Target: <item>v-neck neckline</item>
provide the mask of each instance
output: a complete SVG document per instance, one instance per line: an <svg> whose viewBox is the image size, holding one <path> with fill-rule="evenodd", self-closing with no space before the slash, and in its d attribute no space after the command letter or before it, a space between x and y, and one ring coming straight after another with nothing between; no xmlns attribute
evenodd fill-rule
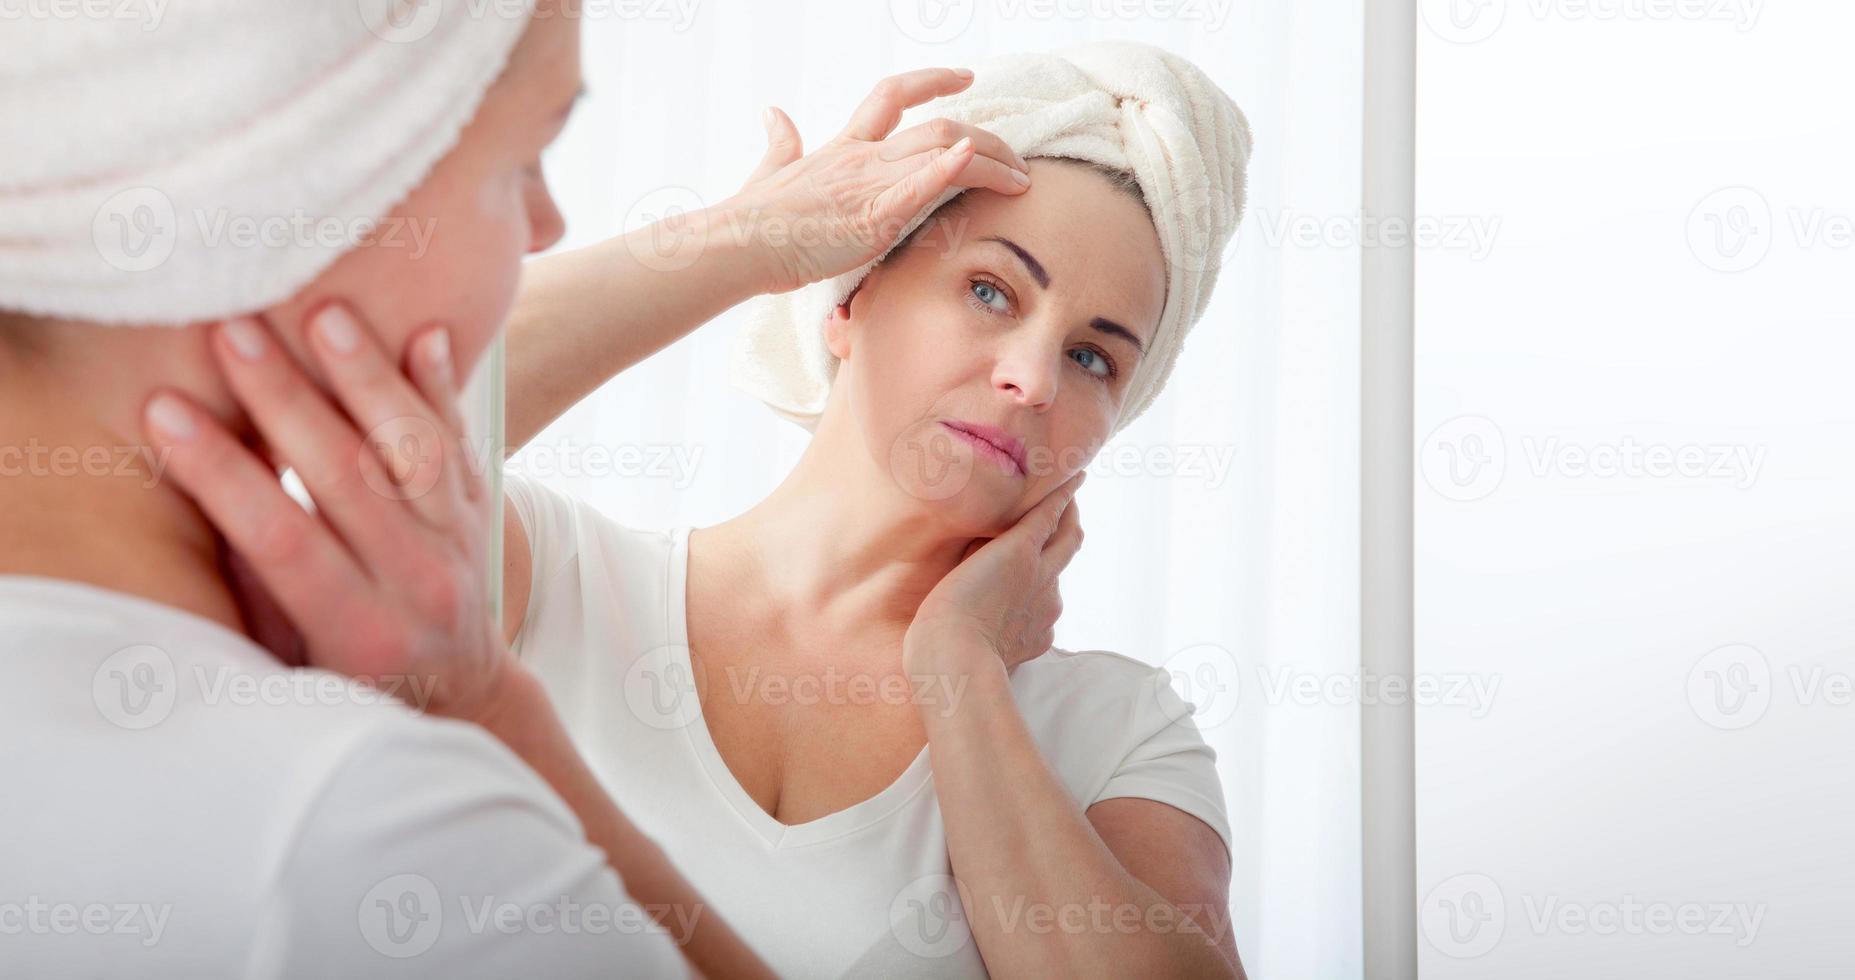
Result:
<svg viewBox="0 0 1855 980"><path fill-rule="evenodd" d="M876 824L903 808L930 785L931 774L929 750L926 744L896 779L868 798L828 814L799 824L784 824L759 805L737 779L718 750L699 696L692 717L683 727L694 751L714 786L743 820L771 849L809 846L861 831ZM672 532L666 595L665 634L685 676L694 676L689 647L687 608L687 588L690 527L677 527Z"/></svg>

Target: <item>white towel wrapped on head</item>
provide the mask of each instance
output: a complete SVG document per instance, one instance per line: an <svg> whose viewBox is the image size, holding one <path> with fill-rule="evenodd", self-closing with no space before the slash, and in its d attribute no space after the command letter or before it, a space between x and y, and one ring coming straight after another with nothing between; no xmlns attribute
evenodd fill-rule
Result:
<svg viewBox="0 0 1855 980"><path fill-rule="evenodd" d="M1167 264L1167 296L1160 323L1134 376L1116 431L1143 412L1162 388L1179 353L1184 336L1203 315L1219 271L1220 259L1242 215L1251 139L1247 121L1233 101L1188 60L1150 45L1118 41L1093 43L1054 52L1013 55L975 65L975 81L963 91L906 111L897 130L942 117L988 129L1024 157L1068 157L1133 172L1152 214ZM880 260L845 274L791 292L757 299L732 354L731 380L785 417L811 429L824 408L837 365L824 338L824 321ZM964 190L951 187L901 229L891 249L938 207Z"/></svg>
<svg viewBox="0 0 1855 980"><path fill-rule="evenodd" d="M19 19L0 30L0 199L0 309L90 322L177 325L251 312L285 301L371 233L369 226L407 196L453 146L532 18L533 0L191 0L147 9L143 18L120 16L128 5L72 17Z"/></svg>

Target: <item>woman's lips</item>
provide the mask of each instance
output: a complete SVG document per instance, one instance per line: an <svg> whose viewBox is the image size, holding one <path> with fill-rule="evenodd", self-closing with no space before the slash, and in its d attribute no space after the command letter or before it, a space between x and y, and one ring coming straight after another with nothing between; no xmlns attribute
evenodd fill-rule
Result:
<svg viewBox="0 0 1855 980"><path fill-rule="evenodd" d="M1024 452L1022 442L1009 434L998 428L977 423L943 420L941 424L958 437L973 445L977 452L993 459L1009 473L1015 476L1022 476L1025 472L1023 461Z"/></svg>

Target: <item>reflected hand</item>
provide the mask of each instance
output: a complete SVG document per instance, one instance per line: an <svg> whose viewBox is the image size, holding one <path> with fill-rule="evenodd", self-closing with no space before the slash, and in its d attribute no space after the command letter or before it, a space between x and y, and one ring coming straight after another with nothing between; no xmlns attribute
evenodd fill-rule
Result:
<svg viewBox="0 0 1855 980"><path fill-rule="evenodd" d="M809 154L803 154L801 138L790 118L776 108L767 110L769 148L756 173L719 210L735 221L749 225L766 266L765 292L785 292L853 270L880 256L899 239L902 227L948 187L985 188L1004 194L1019 194L1029 187L1028 167L1020 156L995 135L978 127L939 118L896 133L903 110L967 88L972 75L935 67L884 78L857 109L845 131Z"/></svg>
<svg viewBox="0 0 1855 980"><path fill-rule="evenodd" d="M960 670L972 665L958 660L978 652L996 658L1007 669L1042 655L1053 645L1055 624L1063 609L1057 579L1080 548L1083 536L1074 495L1086 476L1084 471L1059 486L997 538L975 540L960 563L938 583L922 603L904 639L904 667L912 675Z"/></svg>

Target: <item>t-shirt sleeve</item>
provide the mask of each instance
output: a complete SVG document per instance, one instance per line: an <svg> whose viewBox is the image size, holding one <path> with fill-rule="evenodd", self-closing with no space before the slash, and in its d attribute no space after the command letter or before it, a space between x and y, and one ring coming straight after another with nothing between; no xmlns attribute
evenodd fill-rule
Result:
<svg viewBox="0 0 1855 980"><path fill-rule="evenodd" d="M673 940L628 896L600 850L587 842L572 811L506 747L473 725L427 718L406 718L383 724L355 746L304 814L263 915L250 975L281 977L687 977L689 972Z"/></svg>
<svg viewBox="0 0 1855 980"><path fill-rule="evenodd" d="M533 584L544 583L575 558L578 547L578 523L575 501L566 494L528 476L505 468L503 475L503 488L521 522L529 544Z"/></svg>
<svg viewBox="0 0 1855 980"><path fill-rule="evenodd" d="M1193 706L1176 693L1165 670L1155 668L1133 701L1128 723L1128 751L1092 803L1115 798L1143 798L1165 803L1198 818L1214 830L1229 850L1231 839L1221 782L1217 774L1215 750L1205 741L1193 719Z"/></svg>

